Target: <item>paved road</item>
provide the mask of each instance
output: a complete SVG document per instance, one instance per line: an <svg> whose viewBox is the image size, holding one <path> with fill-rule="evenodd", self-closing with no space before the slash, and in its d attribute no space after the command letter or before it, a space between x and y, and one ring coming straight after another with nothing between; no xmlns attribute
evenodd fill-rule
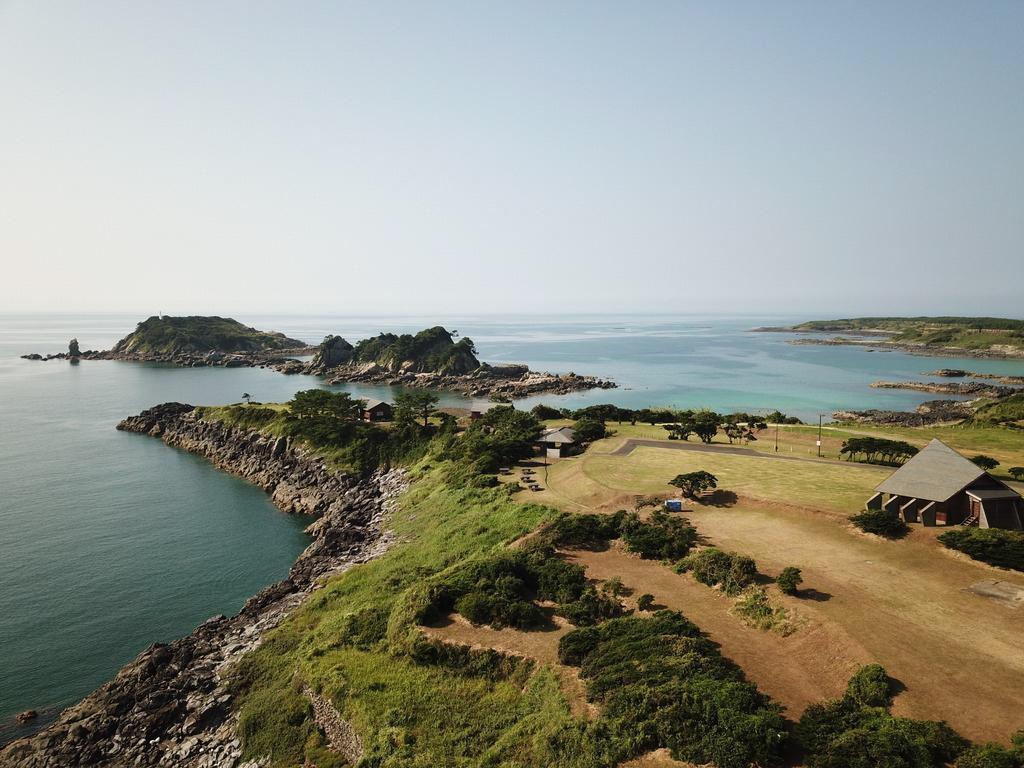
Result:
<svg viewBox="0 0 1024 768"><path fill-rule="evenodd" d="M837 460L812 458L780 453L769 453L735 445L722 445L699 443L692 443L684 441L668 441L640 438L629 438L608 455L626 456L638 447L652 447L672 450L691 451L737 455L758 458L819 463L840 464L846 466L874 466L852 462Z"/></svg>

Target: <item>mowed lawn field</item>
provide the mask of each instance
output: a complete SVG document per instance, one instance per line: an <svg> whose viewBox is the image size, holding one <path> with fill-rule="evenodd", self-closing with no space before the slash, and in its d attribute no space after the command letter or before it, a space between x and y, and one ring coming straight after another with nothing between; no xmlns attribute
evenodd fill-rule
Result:
<svg viewBox="0 0 1024 768"><path fill-rule="evenodd" d="M721 506L693 504L687 515L707 542L754 557L762 574L772 577L789 564L802 569L809 598L779 597L795 615L801 628L788 637L748 627L730 612L733 601L658 562L644 561L615 547L605 552L570 553L596 580L619 576L634 595L649 591L659 603L683 612L709 634L752 680L787 706L790 717L797 717L808 703L839 694L849 674L860 664L878 661L906 688L897 698L894 711L905 716L947 721L969 738L1005 741L1024 721L1024 605L985 597L967 590L973 585L999 580L1024 589L1024 574L999 570L946 550L934 538L942 530L914 527L908 538L892 542L858 532L847 521L891 469L863 465L709 453L640 446L627 455L611 454L627 437L622 432L593 446L582 456L556 461L549 467L543 492L523 491L523 498L577 512L628 509L636 495L669 494L668 480L680 473L703 468L718 476L719 488L737 495L720 494Z"/></svg>

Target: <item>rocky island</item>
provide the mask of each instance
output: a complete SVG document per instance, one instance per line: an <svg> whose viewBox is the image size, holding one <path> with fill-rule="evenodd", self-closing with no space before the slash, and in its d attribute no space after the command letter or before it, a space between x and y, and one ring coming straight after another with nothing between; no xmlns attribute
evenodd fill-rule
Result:
<svg viewBox="0 0 1024 768"><path fill-rule="evenodd" d="M534 372L522 364L492 365L478 361L473 340L463 337L456 342L451 332L439 325L413 335L385 333L360 341L354 346L339 336L329 336L323 342L313 360L302 372L327 376L330 384L356 382L451 390L470 396L499 396L511 399L540 393L559 394L597 388L615 388L615 383L590 376L581 376L574 373L560 374Z"/></svg>
<svg viewBox="0 0 1024 768"><path fill-rule="evenodd" d="M134 331L117 342L111 350L80 352L78 339L71 339L68 352L43 356L39 354L23 355L25 359L42 360L62 359L73 360L119 360L162 363L184 367L222 366L228 367L285 366L290 362L289 356L310 354L315 350L302 341L288 337L279 332L263 331L247 326L234 319L215 316L152 316L138 324Z"/></svg>
<svg viewBox="0 0 1024 768"><path fill-rule="evenodd" d="M381 333L354 345L339 335L328 335L317 347L277 332L262 331L246 326L236 320L214 316L169 317L155 315L140 323L134 332L118 341L111 350L80 352L77 339L71 339L68 352L48 355L26 354L21 357L33 360L117 360L153 362L186 367L267 367L283 373L325 376L330 384L357 382L452 391L475 397L519 398L535 394L563 394L597 388L615 388L615 383L592 376L536 372L521 364L490 365L479 360L472 340L464 337L455 342L454 334L440 325L412 334ZM296 358L313 355L308 363Z"/></svg>

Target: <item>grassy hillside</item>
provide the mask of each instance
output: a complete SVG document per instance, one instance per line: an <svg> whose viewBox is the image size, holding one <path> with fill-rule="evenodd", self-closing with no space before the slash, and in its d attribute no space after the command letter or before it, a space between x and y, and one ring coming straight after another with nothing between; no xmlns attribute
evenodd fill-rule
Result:
<svg viewBox="0 0 1024 768"><path fill-rule="evenodd" d="M306 346L304 342L286 337L284 334L259 330L246 326L234 319L215 316L153 316L139 323L135 331L122 339L113 348L114 352L139 355L220 352L258 352Z"/></svg>
<svg viewBox="0 0 1024 768"><path fill-rule="evenodd" d="M843 319L811 321L794 326L792 330L826 332L872 332L883 331L891 334L890 341L934 347L951 347L969 350L986 350L1002 346L1017 350L1024 350L1024 320L985 317L864 317Z"/></svg>

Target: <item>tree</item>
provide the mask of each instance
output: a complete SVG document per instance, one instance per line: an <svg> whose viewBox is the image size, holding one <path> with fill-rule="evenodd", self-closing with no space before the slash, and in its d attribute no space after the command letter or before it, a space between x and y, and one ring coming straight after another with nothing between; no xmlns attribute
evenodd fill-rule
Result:
<svg viewBox="0 0 1024 768"><path fill-rule="evenodd" d="M757 440L751 427L752 425L748 423L736 422L726 422L723 428L725 433L731 445L734 440L745 441Z"/></svg>
<svg viewBox="0 0 1024 768"><path fill-rule="evenodd" d="M1024 467L1010 467L1008 470L1009 475L1013 478L1018 481L1024 480Z"/></svg>
<svg viewBox="0 0 1024 768"><path fill-rule="evenodd" d="M848 460L860 460L858 456L863 456L863 461L867 463L879 463L893 465L903 463L918 452L918 448L906 442L873 437L857 437L844 441L839 451L840 455L846 455Z"/></svg>
<svg viewBox="0 0 1024 768"><path fill-rule="evenodd" d="M790 566L783 569L776 579L776 583L781 591L785 594L790 595L796 595L798 592L798 585L803 582L800 568Z"/></svg>
<svg viewBox="0 0 1024 768"><path fill-rule="evenodd" d="M683 495L689 498L694 498L699 494L717 487L717 478L709 472L702 470L678 475L668 483L680 489Z"/></svg>
<svg viewBox="0 0 1024 768"><path fill-rule="evenodd" d="M637 604L638 609L642 611L650 611L654 603L654 595L646 593L638 597Z"/></svg>
<svg viewBox="0 0 1024 768"><path fill-rule="evenodd" d="M251 397L252 397L250 393L244 392L246 393L243 393L242 397L246 402L247 404L251 402Z"/></svg>
<svg viewBox="0 0 1024 768"><path fill-rule="evenodd" d="M695 412L692 417L693 432L705 443L710 443L716 434L723 421L721 414L708 410L700 410Z"/></svg>
<svg viewBox="0 0 1024 768"><path fill-rule="evenodd" d="M353 420L358 418L362 410L363 401L354 400L348 392L335 392L319 389L312 389L297 392L289 403L291 415L295 418L302 420L310 419L317 420Z"/></svg>
<svg viewBox="0 0 1024 768"><path fill-rule="evenodd" d="M588 443L605 437L607 433L604 423L590 418L584 418L575 422L573 429L577 440L583 443Z"/></svg>
<svg viewBox="0 0 1024 768"><path fill-rule="evenodd" d="M439 400L437 396L426 390L406 390L395 397L395 422L400 425L408 425L421 418L423 429L429 428L429 419L437 412L435 407Z"/></svg>
<svg viewBox="0 0 1024 768"><path fill-rule="evenodd" d="M972 457L970 460L979 467L987 471L991 471L1001 463L996 459L992 457L980 454Z"/></svg>

